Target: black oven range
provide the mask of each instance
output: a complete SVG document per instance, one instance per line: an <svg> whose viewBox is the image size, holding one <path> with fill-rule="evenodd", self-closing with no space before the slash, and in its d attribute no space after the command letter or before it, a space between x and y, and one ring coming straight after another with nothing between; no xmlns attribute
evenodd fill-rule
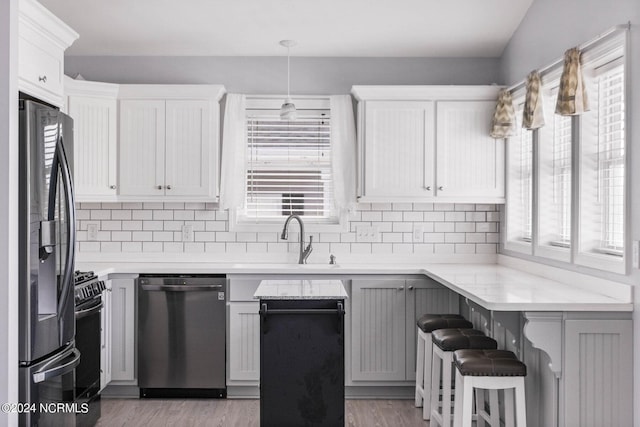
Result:
<svg viewBox="0 0 640 427"><path fill-rule="evenodd" d="M100 402L101 352L101 311L103 307L101 295L106 288L104 281L99 280L93 271L83 272L76 271L74 276L75 290L75 319L76 325L75 344L81 355L80 362L76 369L75 391L77 405L88 406L88 413L77 413L76 425L80 427L89 427L95 425L101 414Z"/></svg>

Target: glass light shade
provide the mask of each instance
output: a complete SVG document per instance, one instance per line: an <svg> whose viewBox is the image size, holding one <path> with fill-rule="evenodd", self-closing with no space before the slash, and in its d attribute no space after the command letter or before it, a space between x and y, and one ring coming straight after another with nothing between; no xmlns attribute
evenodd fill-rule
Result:
<svg viewBox="0 0 640 427"><path fill-rule="evenodd" d="M281 107L280 112L280 118L283 120L287 120L292 121L297 119L297 113L296 108L291 99L287 98Z"/></svg>

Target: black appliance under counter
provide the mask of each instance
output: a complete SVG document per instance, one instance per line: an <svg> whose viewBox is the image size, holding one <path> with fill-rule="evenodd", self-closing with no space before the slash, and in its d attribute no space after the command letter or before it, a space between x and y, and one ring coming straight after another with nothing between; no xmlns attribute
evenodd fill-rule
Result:
<svg viewBox="0 0 640 427"><path fill-rule="evenodd" d="M266 280L261 283L253 297L260 299L260 412L261 426L343 426L345 421L344 400L344 323L346 291L340 280Z"/></svg>

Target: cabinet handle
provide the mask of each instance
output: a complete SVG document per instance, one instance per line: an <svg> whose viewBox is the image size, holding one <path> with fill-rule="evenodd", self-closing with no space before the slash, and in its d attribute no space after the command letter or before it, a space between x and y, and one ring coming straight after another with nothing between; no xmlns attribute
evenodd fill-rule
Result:
<svg viewBox="0 0 640 427"><path fill-rule="evenodd" d="M167 190L171 190L172 189L171 185L167 185L166 188Z"/></svg>
<svg viewBox="0 0 640 427"><path fill-rule="evenodd" d="M431 191L431 186L427 186L424 188L428 191Z"/></svg>
<svg viewBox="0 0 640 427"><path fill-rule="evenodd" d="M163 186L162 185L158 185L157 188L158 190L162 190Z"/></svg>
<svg viewBox="0 0 640 427"><path fill-rule="evenodd" d="M110 189L116 189L117 188L116 185L110 185Z"/></svg>
<svg viewBox="0 0 640 427"><path fill-rule="evenodd" d="M439 191L443 191L443 186L439 186L438 189Z"/></svg>
<svg viewBox="0 0 640 427"><path fill-rule="evenodd" d="M47 77L45 74L44 76L39 76L38 79L40 82L46 83L47 81Z"/></svg>

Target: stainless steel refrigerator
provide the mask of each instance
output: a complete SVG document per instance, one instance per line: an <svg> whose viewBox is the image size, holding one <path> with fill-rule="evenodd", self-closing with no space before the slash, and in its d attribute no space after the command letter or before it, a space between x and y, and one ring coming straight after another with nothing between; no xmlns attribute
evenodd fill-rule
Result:
<svg viewBox="0 0 640 427"><path fill-rule="evenodd" d="M72 410L75 395L75 369L80 359L80 353L74 347L75 324L74 303L75 213L71 164L73 137L73 120L58 110L34 101L19 99L19 216L19 340L19 400L30 409L20 414L19 422L21 426L75 426L75 414ZM71 404L60 411L59 403Z"/></svg>

